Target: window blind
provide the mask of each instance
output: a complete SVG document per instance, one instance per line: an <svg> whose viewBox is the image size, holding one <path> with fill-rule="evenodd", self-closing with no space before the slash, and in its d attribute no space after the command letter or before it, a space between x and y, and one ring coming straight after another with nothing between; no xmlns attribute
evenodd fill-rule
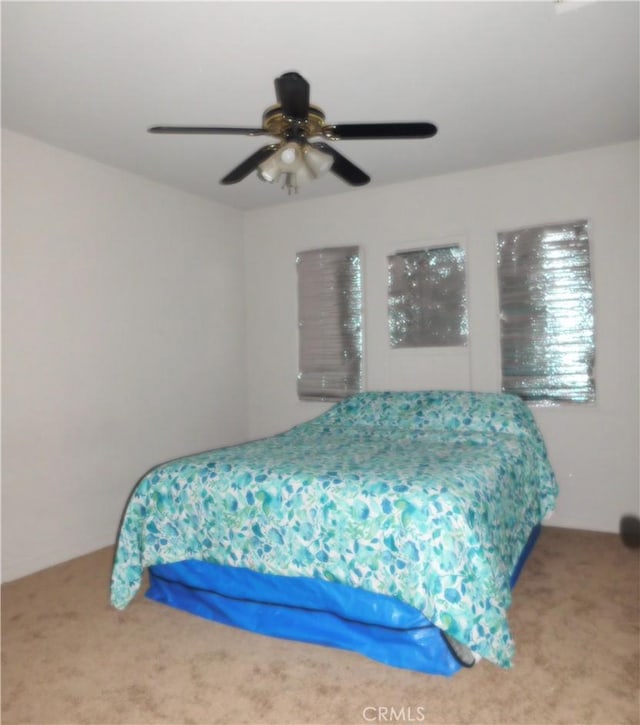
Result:
<svg viewBox="0 0 640 725"><path fill-rule="evenodd" d="M593 297L591 280L588 224L585 220L503 232L498 235L498 263L503 391L517 394L527 400L553 403L564 401L579 403L592 402L595 398L594 363L595 359Z"/></svg>
<svg viewBox="0 0 640 725"><path fill-rule="evenodd" d="M358 246L351 246L307 251L297 254L299 351L299 370L297 378L297 393L301 400L334 400L343 398L360 391L362 387L363 334L362 327L362 280L359 250Z"/></svg>
<svg viewBox="0 0 640 725"><path fill-rule="evenodd" d="M390 341L392 347L463 346L467 344L468 328L464 249L456 245L398 253L388 257L388 312Z"/></svg>

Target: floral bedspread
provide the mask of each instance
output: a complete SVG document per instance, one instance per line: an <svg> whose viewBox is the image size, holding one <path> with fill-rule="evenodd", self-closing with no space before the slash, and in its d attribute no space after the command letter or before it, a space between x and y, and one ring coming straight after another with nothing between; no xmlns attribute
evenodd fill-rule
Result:
<svg viewBox="0 0 640 725"><path fill-rule="evenodd" d="M531 530L554 508L557 486L542 439L529 408L515 395L431 391L412 393L363 393L342 401L317 418L274 437L178 459L154 469L136 486L122 523L113 570L111 594L114 607L125 608L139 588L144 567L194 558L271 574L319 578L394 596L422 611L429 620L481 656L503 667L511 666L514 647L506 615L511 602L510 577Z"/></svg>

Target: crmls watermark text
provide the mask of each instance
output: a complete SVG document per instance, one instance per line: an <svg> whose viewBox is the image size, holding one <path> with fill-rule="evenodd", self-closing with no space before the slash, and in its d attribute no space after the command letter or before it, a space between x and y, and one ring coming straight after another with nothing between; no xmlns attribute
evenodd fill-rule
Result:
<svg viewBox="0 0 640 725"><path fill-rule="evenodd" d="M421 706L403 706L399 707L387 706L366 706L362 712L362 717L365 722L383 722L394 723L403 722L408 723L412 722L416 723L425 721L425 708Z"/></svg>

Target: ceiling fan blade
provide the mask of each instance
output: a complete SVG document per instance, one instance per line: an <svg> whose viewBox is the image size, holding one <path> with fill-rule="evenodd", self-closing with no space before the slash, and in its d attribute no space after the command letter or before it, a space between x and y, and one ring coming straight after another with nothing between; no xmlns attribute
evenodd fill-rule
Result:
<svg viewBox="0 0 640 725"><path fill-rule="evenodd" d="M323 142L309 144L313 147L333 157L333 163L331 167L331 171L342 179L347 183L354 186L359 186L367 184L370 180L369 176L330 145Z"/></svg>
<svg viewBox="0 0 640 725"><path fill-rule="evenodd" d="M344 139L391 139L414 138L428 138L434 136L437 132L437 126L427 122L394 122L387 123L340 124L329 126L324 126L323 131L324 135L335 140Z"/></svg>
<svg viewBox="0 0 640 725"><path fill-rule="evenodd" d="M148 133L165 134L234 134L255 136L260 135L264 135L268 133L265 129L261 128L229 127L215 127L193 126L155 126L148 129Z"/></svg>
<svg viewBox="0 0 640 725"><path fill-rule="evenodd" d="M279 148L278 144L272 144L260 148L225 176L219 183L226 185L236 183L244 179L262 163L267 159Z"/></svg>
<svg viewBox="0 0 640 725"><path fill-rule="evenodd" d="M296 119L306 119L308 115L309 111L310 88L309 84L301 75L296 72L287 72L274 80L277 99L281 106L284 115Z"/></svg>

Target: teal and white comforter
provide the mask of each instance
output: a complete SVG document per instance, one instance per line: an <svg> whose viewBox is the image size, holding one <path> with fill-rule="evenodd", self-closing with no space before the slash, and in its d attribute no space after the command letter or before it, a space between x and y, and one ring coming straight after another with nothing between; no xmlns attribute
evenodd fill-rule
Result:
<svg viewBox="0 0 640 725"><path fill-rule="evenodd" d="M192 558L271 574L319 578L394 596L422 611L430 621L483 657L505 668L511 665L514 648L506 614L511 602L510 576L533 527L553 509L558 490L541 435L527 406L512 395L430 391L413 393L363 393L343 401L315 419L271 438L182 458L155 468L139 483L130 500L121 527L112 577L112 604L123 609L139 589L144 567Z"/></svg>

